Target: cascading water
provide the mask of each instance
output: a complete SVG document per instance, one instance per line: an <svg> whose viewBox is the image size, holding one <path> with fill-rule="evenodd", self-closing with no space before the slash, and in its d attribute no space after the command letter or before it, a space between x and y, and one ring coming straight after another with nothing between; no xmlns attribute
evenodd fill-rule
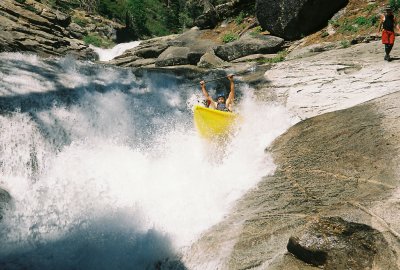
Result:
<svg viewBox="0 0 400 270"><path fill-rule="evenodd" d="M2 53L0 59L0 187L8 190L13 199L0 224L0 269L108 269L161 269L160 261L174 260L175 269L186 269L177 256L205 230L223 219L234 202L264 176L273 172L274 164L264 149L275 138L296 121L283 107L257 102L252 94L252 89L242 87L237 90L243 94L237 108L245 120L223 149L215 148L198 137L192 121L191 107L201 94L198 87L185 88L179 78L160 73L146 73L139 78L128 69L121 69L80 62L70 58L42 60L33 55ZM211 157L215 154L219 160Z"/></svg>

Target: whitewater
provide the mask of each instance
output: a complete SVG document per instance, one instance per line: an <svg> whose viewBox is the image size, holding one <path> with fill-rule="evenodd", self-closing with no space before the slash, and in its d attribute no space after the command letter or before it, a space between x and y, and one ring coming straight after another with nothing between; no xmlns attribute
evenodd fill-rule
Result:
<svg viewBox="0 0 400 270"><path fill-rule="evenodd" d="M221 221L243 194L255 186L265 176L274 173L275 165L266 148L272 141L299 120L280 105L257 100L254 90L244 84L237 84L238 99L236 110L245 120L221 148L198 137L193 123L192 106L202 100L200 88L182 78L159 72L143 72L140 76L131 70L78 61L70 57L42 59L35 55L3 52L0 56L0 186L12 195L12 204L0 222L0 269L160 269L160 262L175 260L176 269L185 269L183 262L179 262L180 254L206 230ZM209 88L214 94L213 84Z"/></svg>

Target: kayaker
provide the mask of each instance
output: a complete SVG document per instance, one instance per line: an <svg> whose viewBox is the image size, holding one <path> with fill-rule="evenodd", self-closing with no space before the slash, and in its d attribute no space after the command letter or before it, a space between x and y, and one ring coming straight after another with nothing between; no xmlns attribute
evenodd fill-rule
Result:
<svg viewBox="0 0 400 270"><path fill-rule="evenodd" d="M229 79L230 83L230 91L228 97L229 98L225 98L225 95L222 93L217 94L217 101L213 100L213 99L208 93L206 89L205 81L200 81L201 88L204 96L205 96L207 104L208 103L209 103L209 107L217 110L226 111L232 112L233 103L235 95L234 90L234 83L233 79L234 75L230 74L226 77Z"/></svg>
<svg viewBox="0 0 400 270"><path fill-rule="evenodd" d="M400 30L395 17L393 14L392 8L388 5L385 9L385 14L380 15L380 21L378 29L379 33L383 27L382 36L382 42L385 46L385 55L384 60L390 61L390 53L393 47L395 39L395 28L398 32Z"/></svg>

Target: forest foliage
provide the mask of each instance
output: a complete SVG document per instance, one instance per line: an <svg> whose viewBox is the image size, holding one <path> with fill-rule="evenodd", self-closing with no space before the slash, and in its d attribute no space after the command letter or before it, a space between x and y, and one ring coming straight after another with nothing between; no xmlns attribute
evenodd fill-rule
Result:
<svg viewBox="0 0 400 270"><path fill-rule="evenodd" d="M54 7L61 8L67 11L76 8L80 8L92 14L97 14L120 23L124 24L140 37L151 36L161 36L180 32L184 29L193 26L194 21L203 11L202 1L196 0L187 1L185 0L45 0ZM209 1L214 5L228 1L220 0Z"/></svg>

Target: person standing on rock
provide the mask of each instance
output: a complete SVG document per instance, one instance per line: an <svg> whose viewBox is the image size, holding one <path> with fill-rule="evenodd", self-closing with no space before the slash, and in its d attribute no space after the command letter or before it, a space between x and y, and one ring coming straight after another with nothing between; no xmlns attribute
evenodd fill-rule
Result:
<svg viewBox="0 0 400 270"><path fill-rule="evenodd" d="M400 30L395 17L391 8L392 7L386 7L385 10L385 14L380 15L379 31L378 29L379 33L383 27L382 36L382 42L385 46L385 55L384 60L390 61L390 53L393 47L395 39L395 34L394 29L396 28L399 33Z"/></svg>
<svg viewBox="0 0 400 270"><path fill-rule="evenodd" d="M217 110L226 111L232 112L233 103L235 96L233 76L233 74L231 74L226 77L229 79L230 83L230 91L227 99L223 93L217 94L217 101L214 101L210 95L208 93L206 89L205 82L206 81L200 81L201 88L204 96L205 96L207 103L209 103L209 107L210 107Z"/></svg>

